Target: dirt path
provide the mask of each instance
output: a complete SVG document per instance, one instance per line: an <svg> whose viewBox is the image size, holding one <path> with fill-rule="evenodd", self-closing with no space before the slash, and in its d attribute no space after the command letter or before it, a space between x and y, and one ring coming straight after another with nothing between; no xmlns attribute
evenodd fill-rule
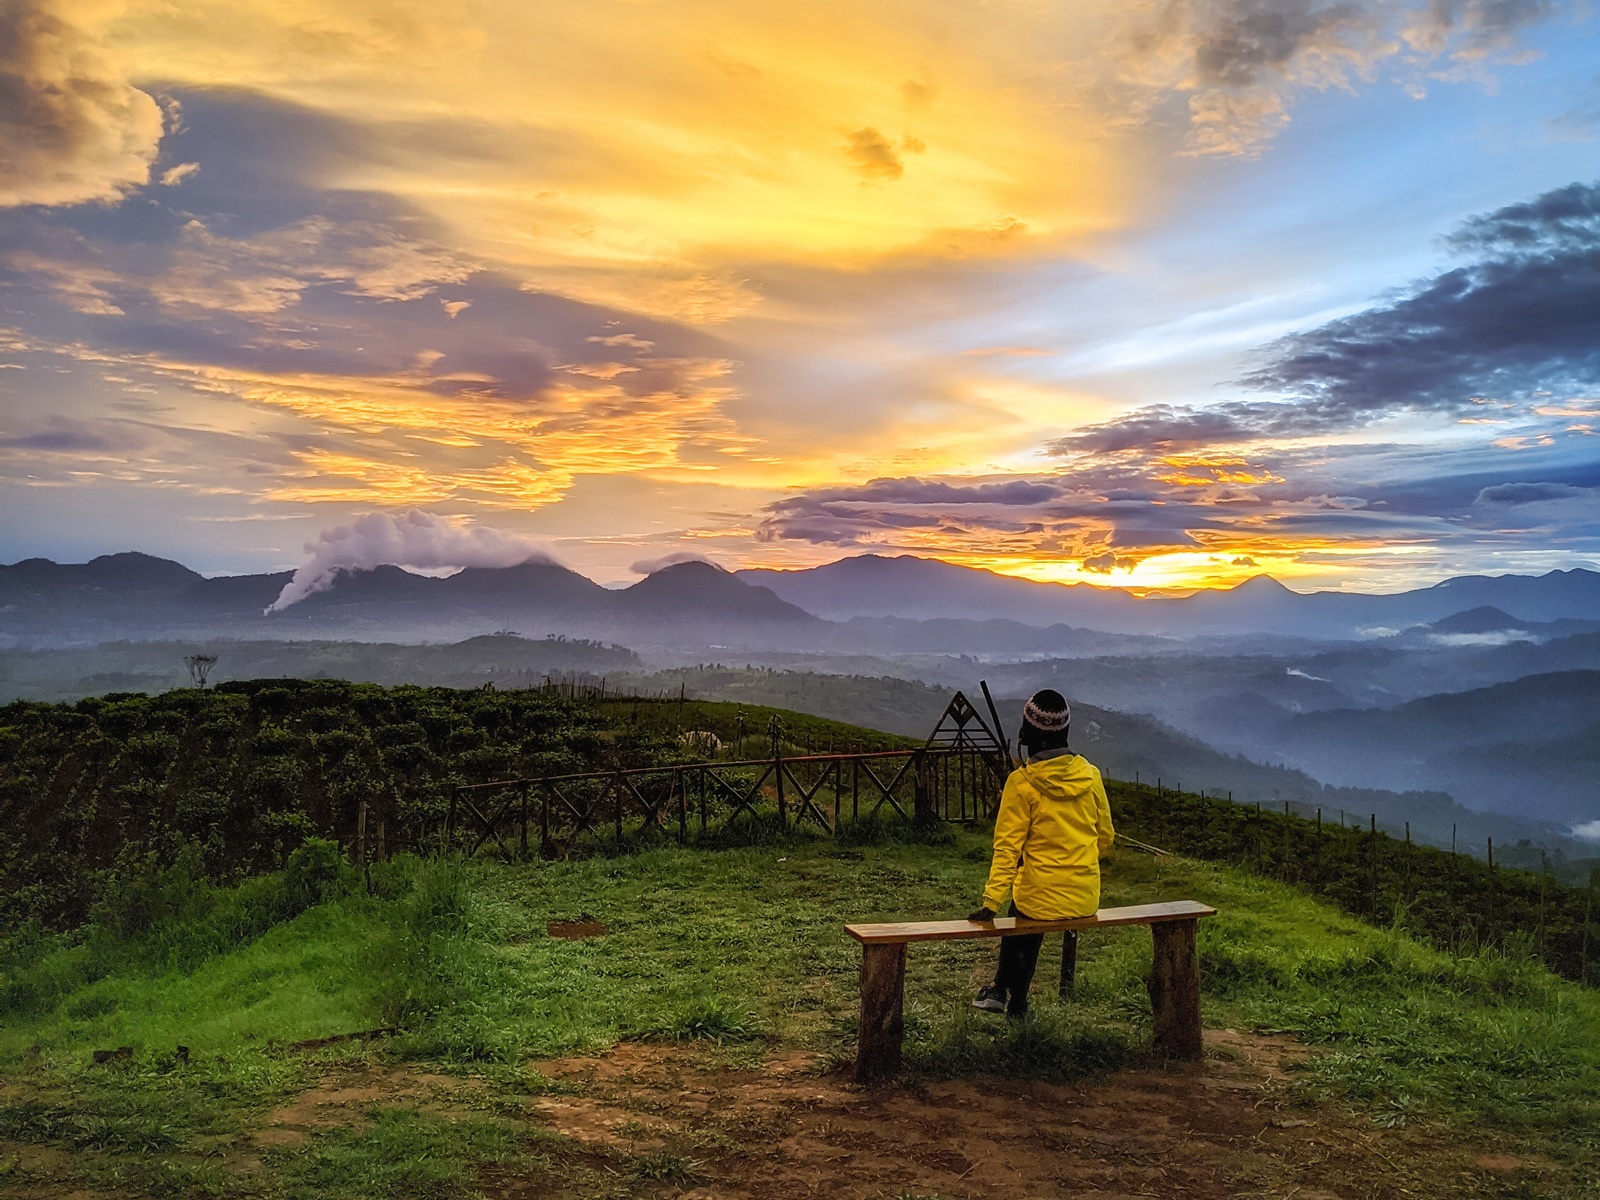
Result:
<svg viewBox="0 0 1600 1200"><path fill-rule="evenodd" d="M242 1182L258 1175L264 1154L301 1148L329 1128L362 1129L376 1106L418 1106L450 1119L487 1109L523 1124L537 1159L527 1165L482 1167L476 1185L493 1200L647 1197L657 1200L1041 1200L1051 1198L1217 1200L1252 1197L1298 1200L1535 1196L1553 1164L1522 1161L1490 1145L1463 1149L1422 1126L1383 1130L1328 1107L1290 1104L1287 1069L1308 1052L1296 1041L1207 1030L1208 1055L1200 1064L1124 1071L1066 1086L996 1078L895 1084L867 1091L805 1052L774 1053L757 1068L731 1068L713 1046L620 1044L603 1056L528 1064L564 1087L518 1100L481 1079L459 1079L405 1064L385 1066L372 1059L330 1065L318 1083L215 1149ZM49 1148L0 1142L0 1161L61 1180L8 1193L39 1200L94 1200L115 1195L71 1184L70 1156Z"/></svg>
<svg viewBox="0 0 1600 1200"><path fill-rule="evenodd" d="M606 1057L540 1064L549 1076L584 1084L580 1094L538 1098L531 1114L600 1160L641 1162L662 1176L687 1171L666 1190L694 1200L798 1200L803 1197L902 1198L1158 1197L1187 1200L1250 1196L1321 1200L1492 1194L1525 1166L1513 1160L1475 1162L1418 1129L1377 1130L1324 1111L1287 1106L1284 1066L1305 1051L1294 1043L1215 1030L1206 1037L1214 1053L1196 1067L1126 1071L1073 1086L994 1079L936 1082L863 1091L836 1074L819 1074L810 1056L775 1056L761 1071L717 1069L695 1050L622 1044ZM485 1176L481 1186L496 1199L549 1195L549 1177L522 1179L509 1172Z"/></svg>

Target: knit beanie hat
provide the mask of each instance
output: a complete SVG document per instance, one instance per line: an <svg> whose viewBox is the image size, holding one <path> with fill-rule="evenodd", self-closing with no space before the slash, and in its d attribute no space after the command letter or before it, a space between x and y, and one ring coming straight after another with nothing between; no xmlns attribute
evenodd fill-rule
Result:
<svg viewBox="0 0 1600 1200"><path fill-rule="evenodd" d="M1053 689L1044 689L1037 692L1026 702L1023 712L1024 725L1048 735L1058 735L1064 733L1070 725L1071 713L1069 704L1059 692Z"/></svg>

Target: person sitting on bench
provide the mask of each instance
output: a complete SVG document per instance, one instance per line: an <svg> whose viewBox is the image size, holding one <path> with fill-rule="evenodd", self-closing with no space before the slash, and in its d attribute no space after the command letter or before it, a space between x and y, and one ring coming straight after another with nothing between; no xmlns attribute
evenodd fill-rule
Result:
<svg viewBox="0 0 1600 1200"><path fill-rule="evenodd" d="M1007 777L994 830L992 863L981 908L967 918L973 921L992 921L1010 891L1012 915L1022 919L1057 920L1096 914L1100 899L1100 859L1110 854L1115 836L1100 770L1069 749L1070 707L1060 692L1045 688L1028 700L1017 740L1025 761ZM1042 933L1002 937L995 983L980 990L973 1004L977 1009L1021 1018L1027 1011L1028 995L1043 940Z"/></svg>

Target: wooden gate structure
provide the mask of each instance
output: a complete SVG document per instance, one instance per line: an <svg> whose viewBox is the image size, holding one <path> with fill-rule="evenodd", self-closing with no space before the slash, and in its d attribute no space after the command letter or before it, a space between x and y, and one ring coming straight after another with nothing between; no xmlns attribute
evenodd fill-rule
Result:
<svg viewBox="0 0 1600 1200"><path fill-rule="evenodd" d="M442 834L442 846L462 849L470 856L492 844L508 857L557 857L589 847L624 846L630 838L674 838L680 842L744 824L793 829L810 824L824 834L835 834L852 824L881 821L920 822L981 820L994 814L1010 762L1007 746L964 695L957 691L922 747L872 752L783 755L780 726L771 726L772 754L758 759L696 761L493 781L456 787Z"/></svg>

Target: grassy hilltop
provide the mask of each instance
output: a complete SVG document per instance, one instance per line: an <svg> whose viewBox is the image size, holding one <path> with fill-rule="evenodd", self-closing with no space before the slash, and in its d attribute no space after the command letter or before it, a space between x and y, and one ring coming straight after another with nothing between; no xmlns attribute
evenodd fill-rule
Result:
<svg viewBox="0 0 1600 1200"><path fill-rule="evenodd" d="M13 948L5 972L0 1167L18 1187L114 1186L125 1194L305 1196L464 1195L489 1163L519 1164L553 1192L581 1194L612 1171L609 1194L658 1194L649 1172L716 1174L743 1143L715 1140L715 1123L674 1133L658 1151L593 1157L540 1125L530 1099L566 1089L545 1062L627 1043L706 1042L736 1066L808 1050L822 1066L850 1055L857 953L838 928L843 919L950 914L969 906L984 874L982 837L961 833L945 845L759 847L715 852L670 849L620 859L519 866L397 860L374 872L372 893L334 868L319 881L326 899L230 948L214 938L262 882L194 899L185 919L127 939L98 926L77 940ZM1600 1174L1593 1132L1600 1123L1600 996L1550 977L1529 959L1492 952L1451 956L1351 919L1282 885L1200 863L1121 856L1107 878L1108 904L1193 896L1222 910L1201 928L1207 1026L1268 1032L1305 1042L1310 1052L1273 1101L1299 1120L1331 1105L1370 1129L1407 1127L1516 1156L1521 1195L1581 1196ZM1051 997L1054 942L1042 966L1037 1016L1020 1029L973 1015L964 1002L993 948L971 942L917 946L907 987L911 1072L928 1080L984 1074L1070 1080L1144 1062L1148 938L1134 931L1086 935L1075 1003ZM274 1146L266 1117L351 1064L427 1063L433 1080L426 1095L368 1096L351 1123L315 1131L303 1144ZM608 937L573 942L544 936L544 922L583 914L609 925ZM1505 1195L1490 1171L1425 1194ZM380 1040L295 1049L296 1044L379 1027L397 1030ZM91 1049L131 1045L128 1061L90 1066ZM71 1167L42 1165L30 1147L68 1148Z"/></svg>
<svg viewBox="0 0 1600 1200"><path fill-rule="evenodd" d="M960 942L914 946L907 987L909 1081L880 1094L851 1093L830 1069L852 1055L858 950L839 930L843 920L954 916L972 907L987 867L987 831L947 826L922 835L845 840L793 835L728 849L670 848L539 864L392 855L363 877L332 843L312 837L280 852L244 837L222 869L206 839L129 837L96 875L78 917L9 919L0 946L0 1193L291 1197L666 1196L700 1188L761 1194L787 1171L850 1157L842 1195L1033 1195L978 1155L961 1164L892 1140L895 1106L979 1085L991 1117L955 1131L969 1149L1037 1106L1049 1172L1111 1171L1072 1185L1131 1188L1158 1168L1175 1196L1262 1193L1586 1197L1600 1184L1600 994L1549 974L1532 939L1433 946L1406 933L1406 913L1348 915L1305 890L1326 887L1308 867L1297 886L1239 866L1119 852L1106 871L1106 904L1193 897L1221 910L1200 929L1210 1055L1197 1077L1148 1058L1148 935L1133 929L1085 934L1074 1001L1053 997L1059 942L1047 944L1033 1018L1018 1026L977 1016L964 1003L993 956L993 944ZM356 689L377 730L410 723L436 760L412 763L419 791L467 771L460 759L499 743L465 745L494 693ZM541 753L674 754L677 739L633 721L629 702L597 707L549 696L498 726ZM230 775L211 775L222 794L247 786L255 763L290 758L314 776L317 731L260 708L265 687L192 701L236 716ZM1148 790L1116 789L1118 820L1154 838L1160 821L1189 818L1196 853L1277 871L1263 844L1291 846L1286 824L1231 830ZM1159 1151L1076 1146L1084 1131L1049 1123L1067 1095L1087 1115L1097 1096L1123 1096L1113 1126L1157 1129L1176 1119L1192 1131ZM133 785L117 767L141 733L114 734L102 709L73 762L109 764L99 797ZM883 735L789 717L791 738L884 745ZM709 704L692 713L697 728L764 723L768 714ZM571 941L547 935L546 923L588 915L609 927L605 936ZM855 1112L875 1114L879 1138L856 1145L841 1131ZM292 725L294 752L257 756L255 741ZM187 794L170 761L153 798ZM1188 1142L1214 1146L1215 1161L1192 1159ZM1282 1069L1248 1073L1268 1049ZM685 1099L701 1089L719 1098L702 1110ZM12 757L7 789L29 778Z"/></svg>

